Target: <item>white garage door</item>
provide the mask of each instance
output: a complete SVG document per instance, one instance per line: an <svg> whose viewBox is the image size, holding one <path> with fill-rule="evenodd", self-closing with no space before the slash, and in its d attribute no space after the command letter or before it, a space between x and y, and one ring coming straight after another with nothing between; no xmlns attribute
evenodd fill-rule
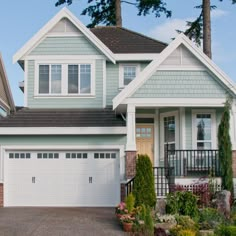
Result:
<svg viewBox="0 0 236 236"><path fill-rule="evenodd" d="M119 180L119 163L118 152L114 151L70 151L66 152L48 151L8 151L4 159L5 163L4 180L4 205L7 206L116 206L120 199Z"/></svg>

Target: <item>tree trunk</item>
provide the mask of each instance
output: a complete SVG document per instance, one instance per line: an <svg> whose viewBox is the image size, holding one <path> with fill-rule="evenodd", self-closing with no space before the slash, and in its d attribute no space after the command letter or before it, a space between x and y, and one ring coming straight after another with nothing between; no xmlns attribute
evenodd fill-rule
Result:
<svg viewBox="0 0 236 236"><path fill-rule="evenodd" d="M210 13L211 9L210 4L210 0L203 0L203 5L202 3L203 9L202 8L203 12L203 52L210 58L212 58L211 45L211 24Z"/></svg>
<svg viewBox="0 0 236 236"><path fill-rule="evenodd" d="M115 8L116 22L116 26L121 27L122 27L122 23L121 8L121 0L115 0Z"/></svg>

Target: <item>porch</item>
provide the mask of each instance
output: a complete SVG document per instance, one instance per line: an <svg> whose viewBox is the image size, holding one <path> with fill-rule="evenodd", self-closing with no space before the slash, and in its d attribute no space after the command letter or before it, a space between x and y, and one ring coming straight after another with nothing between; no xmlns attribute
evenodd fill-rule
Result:
<svg viewBox="0 0 236 236"><path fill-rule="evenodd" d="M167 144L167 150L165 156L165 167L170 167L174 168L174 173L175 177L183 177L194 178L199 177L210 177L208 176L220 177L220 165L219 154L218 150L214 149L204 150L197 149L191 150L174 150L168 149L169 144L168 146Z"/></svg>

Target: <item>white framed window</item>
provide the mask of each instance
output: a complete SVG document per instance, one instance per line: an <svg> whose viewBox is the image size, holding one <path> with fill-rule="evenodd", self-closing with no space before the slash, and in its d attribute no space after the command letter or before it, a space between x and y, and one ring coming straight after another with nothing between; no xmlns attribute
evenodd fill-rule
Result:
<svg viewBox="0 0 236 236"><path fill-rule="evenodd" d="M35 95L38 96L88 96L95 95L95 65L94 61L84 62L78 62L73 61L68 63L60 62L62 63L42 62L36 62L35 79Z"/></svg>
<svg viewBox="0 0 236 236"><path fill-rule="evenodd" d="M140 64L120 64L119 67L119 87L122 88L129 84L139 73L140 71Z"/></svg>
<svg viewBox="0 0 236 236"><path fill-rule="evenodd" d="M160 159L163 160L168 146L168 150L175 150L179 148L179 115L178 111L174 111L174 112L161 113L160 116L161 120L160 139L161 143L160 144L160 148L161 154Z"/></svg>
<svg viewBox="0 0 236 236"><path fill-rule="evenodd" d="M216 122L215 111L213 110L208 111L204 110L193 110L192 113L192 140L193 144L192 144L194 149L203 150L215 149L216 147Z"/></svg>

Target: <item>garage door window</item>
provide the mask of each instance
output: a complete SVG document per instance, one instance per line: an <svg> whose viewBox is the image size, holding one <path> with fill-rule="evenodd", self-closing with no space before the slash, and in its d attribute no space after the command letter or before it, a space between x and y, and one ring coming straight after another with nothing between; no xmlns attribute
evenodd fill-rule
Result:
<svg viewBox="0 0 236 236"><path fill-rule="evenodd" d="M87 159L87 153L66 153L66 159Z"/></svg>
<svg viewBox="0 0 236 236"><path fill-rule="evenodd" d="M29 153L9 153L9 158L12 159L30 159L31 158L31 154Z"/></svg>
<svg viewBox="0 0 236 236"><path fill-rule="evenodd" d="M37 153L37 158L40 159L58 159L59 157L59 153Z"/></svg>
<svg viewBox="0 0 236 236"><path fill-rule="evenodd" d="M94 153L94 159L111 159L109 158L115 159L116 157L116 153Z"/></svg>

